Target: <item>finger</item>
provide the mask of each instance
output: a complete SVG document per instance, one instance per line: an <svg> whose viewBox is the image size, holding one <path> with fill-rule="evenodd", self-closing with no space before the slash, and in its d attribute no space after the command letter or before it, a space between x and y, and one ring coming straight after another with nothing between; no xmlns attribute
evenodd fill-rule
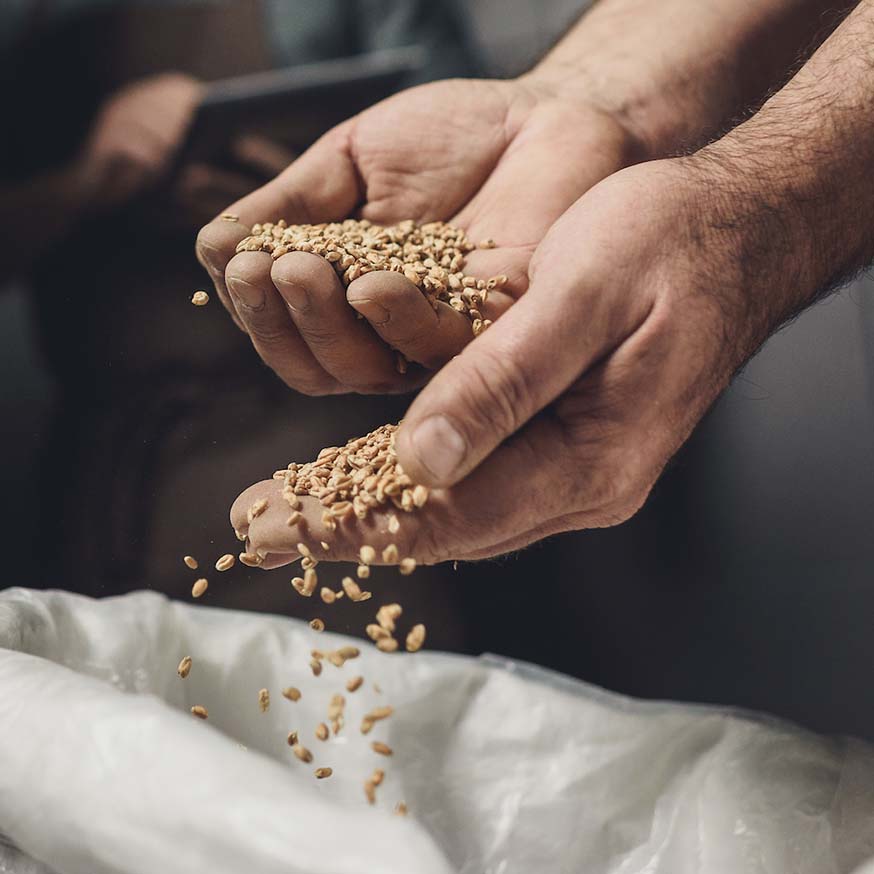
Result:
<svg viewBox="0 0 874 874"><path fill-rule="evenodd" d="M438 302L436 311L421 291L406 277L396 272L379 271L363 275L351 283L346 292L348 303L365 318L383 341L409 359L431 369L437 369L461 351L472 338L471 324L469 319L445 303Z"/></svg>
<svg viewBox="0 0 874 874"><path fill-rule="evenodd" d="M226 273L226 283L239 316L261 358L290 386L304 393L314 395L336 393L341 387L324 369L315 358L295 327L285 303L273 284L270 273L273 262L272 256L265 252L241 252L229 262Z"/></svg>
<svg viewBox="0 0 874 874"><path fill-rule="evenodd" d="M238 243L249 235L250 229L239 222L216 219L203 227L198 234L195 251L199 262L207 270L219 298L237 326L242 330L246 330L240 318L235 305L231 299L225 280L225 268L234 255Z"/></svg>
<svg viewBox="0 0 874 874"><path fill-rule="evenodd" d="M458 557L499 554L501 543L529 543L537 536L531 520L547 519L567 509L574 496L576 488L554 454L542 451L548 445L555 449L557 425L546 420L502 448L468 479L449 490L432 492L426 505L407 514L392 507L371 511L363 521L350 514L333 526L323 523L324 508L316 498L300 497L300 513L291 518L292 509L282 496L282 480L266 480L247 489L232 506L231 521L236 530L248 536L249 548L267 556L264 566L295 560L298 543L305 543L317 559L336 561L357 561L361 545L372 545L377 553L376 564L384 564L383 549L394 543L400 557L413 556L418 563L430 564ZM267 498L267 508L249 523L248 512L254 502ZM518 475L519 470L528 470L531 479L522 480ZM323 541L329 544L329 550L320 548ZM399 527L390 525L393 515Z"/></svg>
<svg viewBox="0 0 874 874"><path fill-rule="evenodd" d="M273 283L284 299L295 325L314 356L325 370L346 387L361 393L385 392L410 383L413 377L407 378L396 371L396 355L378 338L365 321L357 318L354 310L348 305L342 284L330 262L320 256L303 252L290 252L275 260L272 271Z"/></svg>
<svg viewBox="0 0 874 874"><path fill-rule="evenodd" d="M224 281L225 268L235 254L238 243L249 235L252 224L284 218L289 222L311 223L346 216L352 211L360 196L359 180L349 151L347 127L343 125L325 135L279 176L227 208L226 213L238 217L239 223L217 219L205 226L197 236L197 256L210 275L220 298L227 307L230 301Z"/></svg>
<svg viewBox="0 0 874 874"><path fill-rule="evenodd" d="M643 298L615 303L608 290L579 287L572 276L585 277L585 265L568 258L556 269L542 268L530 290L488 330L436 375L413 403L397 435L396 447L403 467L415 481L440 488L454 484L468 474L500 444L567 388L583 371L626 338L645 319L649 305Z"/></svg>

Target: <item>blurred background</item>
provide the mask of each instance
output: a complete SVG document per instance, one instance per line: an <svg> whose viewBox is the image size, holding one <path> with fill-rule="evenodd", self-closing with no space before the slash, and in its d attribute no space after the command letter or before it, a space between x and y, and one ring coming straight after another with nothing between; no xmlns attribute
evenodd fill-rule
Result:
<svg viewBox="0 0 874 874"><path fill-rule="evenodd" d="M6 121L0 152L0 473L7 547L3 584L63 588L101 597L147 586L186 599L194 576L180 561L189 552L208 568L220 553L237 550L226 512L239 490L286 464L401 416L408 398L306 398L288 391L261 363L216 301L202 311L189 305L190 294L208 282L192 255L196 229L224 206L276 173L323 127L404 84L455 75L507 76L523 71L553 43L586 4L575 0L483 0L437 3L397 0L197 0L141 3L118 0L11 0L0 5L0 76ZM529 660L629 695L727 704L767 711L817 729L874 738L874 708L867 679L874 657L874 310L870 280L864 278L811 310L770 341L724 396L668 470L641 514L620 528L565 535L495 562L421 569L410 580L378 570L372 588L428 624L431 646L469 653L489 651ZM329 100L288 99L281 107L229 99L229 80L345 58L362 58L409 46L424 46L427 60L332 89ZM240 567L212 578L207 603L311 618L319 607L296 597L283 570L267 574ZM343 601L332 608L331 627L360 634L360 614ZM138 172L119 169L119 150L138 155Z"/></svg>

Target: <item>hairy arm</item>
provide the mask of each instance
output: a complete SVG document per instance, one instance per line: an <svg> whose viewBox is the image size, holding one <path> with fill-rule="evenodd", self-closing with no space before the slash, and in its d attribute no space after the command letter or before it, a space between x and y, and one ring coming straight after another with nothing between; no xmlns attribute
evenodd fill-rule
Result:
<svg viewBox="0 0 874 874"><path fill-rule="evenodd" d="M874 0L863 0L784 88L771 97L756 115L686 161L690 171L705 182L718 205L710 222L717 237L738 251L737 262L744 274L737 281L747 292L744 303L760 333L748 340L757 344L779 325L819 297L871 263L874 256L874 60L869 54L874 37Z"/></svg>
<svg viewBox="0 0 874 874"><path fill-rule="evenodd" d="M772 89L783 84L856 4L818 0L713 0L691 3L686 0L600 0L529 75L532 80L598 101L608 114L622 121L640 142L643 159L651 159L691 151L715 137L745 112L758 107Z"/></svg>

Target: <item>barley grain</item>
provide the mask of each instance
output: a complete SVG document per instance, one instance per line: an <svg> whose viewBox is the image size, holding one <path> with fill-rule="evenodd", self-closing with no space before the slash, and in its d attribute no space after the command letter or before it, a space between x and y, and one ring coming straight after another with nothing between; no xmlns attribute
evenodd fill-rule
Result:
<svg viewBox="0 0 874 874"><path fill-rule="evenodd" d="M294 746L298 744L298 735L297 731L290 731L287 736L287 744L290 746Z"/></svg>
<svg viewBox="0 0 874 874"><path fill-rule="evenodd" d="M219 572L225 572L234 566L235 562L235 557L231 554L223 554L215 563L215 569Z"/></svg>
<svg viewBox="0 0 874 874"><path fill-rule="evenodd" d="M415 569L417 564L415 558L408 557L401 560L399 564L399 571L401 575L411 575Z"/></svg>
<svg viewBox="0 0 874 874"><path fill-rule="evenodd" d="M329 731L328 726L324 723L319 723L315 731L315 735L319 741L326 741L329 736Z"/></svg>
<svg viewBox="0 0 874 874"><path fill-rule="evenodd" d="M377 623L384 629L389 632L395 632L395 624L402 614L403 610L400 604L396 603L391 603L380 607L377 612L376 617Z"/></svg>
<svg viewBox="0 0 874 874"><path fill-rule="evenodd" d="M310 667L312 672L314 676L318 677L322 672L322 665L320 661L316 659L312 659L310 663Z"/></svg>
<svg viewBox="0 0 874 874"><path fill-rule="evenodd" d="M295 687L287 687L282 690L282 696L293 702L299 701L301 697L301 693L299 689Z"/></svg>
<svg viewBox="0 0 874 874"><path fill-rule="evenodd" d="M348 680L346 684L346 688L349 693L353 693L360 688L364 681L363 676L356 676Z"/></svg>
<svg viewBox="0 0 874 874"><path fill-rule="evenodd" d="M376 799L375 794L375 786L372 780L367 779L364 785L364 790L366 798L369 804L375 804Z"/></svg>
<svg viewBox="0 0 874 874"><path fill-rule="evenodd" d="M191 303L196 306L205 306L209 301L209 297L208 293L202 290L199 290L194 292L191 299Z"/></svg>
<svg viewBox="0 0 874 874"><path fill-rule="evenodd" d="M399 552L397 546L392 543L385 547L382 553L382 559L385 564L396 564L399 560Z"/></svg>
<svg viewBox="0 0 874 874"><path fill-rule="evenodd" d="M307 597L310 597L313 593L318 583L318 578L316 572L313 568L308 568L304 574L304 582L302 594Z"/></svg>
<svg viewBox="0 0 874 874"><path fill-rule="evenodd" d="M390 514L388 522L388 531L393 534L396 534L400 529L400 525L398 517L394 514Z"/></svg>
<svg viewBox="0 0 874 874"><path fill-rule="evenodd" d="M392 637L388 637L380 639L376 643L376 648L385 653L395 652L399 647L398 641Z"/></svg>
<svg viewBox="0 0 874 874"><path fill-rule="evenodd" d="M379 741L371 741L371 749L378 754L385 756L393 756L393 749L384 743Z"/></svg>
<svg viewBox="0 0 874 874"><path fill-rule="evenodd" d="M201 578L196 580L192 587L191 593L193 598L199 598L207 591L208 585L208 580L205 578Z"/></svg>
<svg viewBox="0 0 874 874"><path fill-rule="evenodd" d="M420 650L424 643L426 635L426 629L424 624L419 623L413 626L406 638L406 650L412 653Z"/></svg>
<svg viewBox="0 0 874 874"><path fill-rule="evenodd" d="M376 559L376 551L374 547L369 545L362 545L359 551L360 562L364 565L371 565Z"/></svg>
<svg viewBox="0 0 874 874"><path fill-rule="evenodd" d="M258 694L258 699L259 707L262 713L266 713L269 709L270 703L270 699L269 692L266 688L262 688Z"/></svg>
<svg viewBox="0 0 874 874"><path fill-rule="evenodd" d="M239 561L243 564L249 567L258 567L262 564L264 559L256 553L243 552L239 554Z"/></svg>
<svg viewBox="0 0 874 874"><path fill-rule="evenodd" d="M375 642L377 642L383 639L389 638L391 635L390 631L378 624L372 623L367 625L365 630L368 636Z"/></svg>
<svg viewBox="0 0 874 874"><path fill-rule="evenodd" d="M407 816L408 810L406 803L400 800L396 805L395 810L395 814L401 816Z"/></svg>
<svg viewBox="0 0 874 874"><path fill-rule="evenodd" d="M383 783L385 777L385 773L383 769L377 768L373 772L370 778L371 782L377 787Z"/></svg>
<svg viewBox="0 0 874 874"><path fill-rule="evenodd" d="M192 658L189 656L184 656L177 667L177 672L180 678L185 678L189 675L192 664Z"/></svg>
<svg viewBox="0 0 874 874"><path fill-rule="evenodd" d="M187 567L193 570L197 570L199 566L198 562L193 556L187 555L182 559Z"/></svg>
<svg viewBox="0 0 874 874"><path fill-rule="evenodd" d="M370 566L362 564L357 567L356 574L360 579L368 579L370 576Z"/></svg>
<svg viewBox="0 0 874 874"><path fill-rule="evenodd" d="M311 763L313 758L312 753L305 747L298 742L292 746L292 750L295 756L301 761L305 763Z"/></svg>
<svg viewBox="0 0 874 874"><path fill-rule="evenodd" d="M327 604L332 604L336 600L336 596L333 590L327 587L322 587L320 591L320 596L323 602Z"/></svg>
<svg viewBox="0 0 874 874"><path fill-rule="evenodd" d="M196 717L204 720L208 718L208 711L206 707L199 705L195 705L190 708L190 713Z"/></svg>
<svg viewBox="0 0 874 874"><path fill-rule="evenodd" d="M268 507L268 499L261 499L255 502L247 509L247 520L250 525L255 518L259 517Z"/></svg>
<svg viewBox="0 0 874 874"><path fill-rule="evenodd" d="M317 779L323 779L331 777L333 772L331 767L320 767L315 770L314 774Z"/></svg>
<svg viewBox="0 0 874 874"><path fill-rule="evenodd" d="M309 623L310 626L314 631L321 632L325 630L325 624L323 620L319 618L313 618Z"/></svg>

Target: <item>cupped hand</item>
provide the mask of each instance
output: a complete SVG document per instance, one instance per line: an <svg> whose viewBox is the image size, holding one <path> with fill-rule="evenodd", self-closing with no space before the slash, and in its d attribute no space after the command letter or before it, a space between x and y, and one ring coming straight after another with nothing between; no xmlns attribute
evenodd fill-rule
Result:
<svg viewBox="0 0 874 874"><path fill-rule="evenodd" d="M439 372L414 401L399 430L396 443L400 462L414 481L432 486L431 499L422 510L400 515L402 527L396 538L389 534L385 516L377 514L363 527L353 520L337 534L320 529L318 506L306 505L304 526L313 527L313 538L330 542L332 557L352 559L362 541L378 547L393 540L421 562L482 558L513 550L556 532L614 525L627 519L641 506L663 468L735 372L785 314L766 305L769 296L751 291L748 271L754 257L762 257L755 279L764 286L780 284L778 272L768 273L767 247L754 241L762 223L745 206L730 214L710 173L694 158L654 162L626 169L605 180L580 199L553 227L532 258L529 291L492 327ZM249 534L251 548L270 554L269 566L289 561L300 531L283 524L287 513L269 511L246 530L245 507L278 487L268 482L254 485L235 503L231 520Z"/></svg>
<svg viewBox="0 0 874 874"><path fill-rule="evenodd" d="M484 318L497 319L527 289L529 259L549 227L574 200L601 179L635 159L634 139L612 116L584 98L566 96L530 78L516 81L447 81L422 86L396 95L332 130L274 180L224 211L239 217L239 222L217 219L202 229L198 239L198 256L211 275L218 294L238 325L248 332L260 356L289 386L308 394L403 391L413 388L460 351L473 338L466 318L442 302L435 312L415 285L398 273L370 272L344 288L329 263L312 253L291 252L275 260L267 252L234 252L253 223L283 219L291 223L318 223L357 215L381 224L405 220L448 220L464 228L472 242L492 238L497 248L472 252L464 271L483 278L506 273L510 282L485 305ZM419 366L400 375L394 349Z"/></svg>

